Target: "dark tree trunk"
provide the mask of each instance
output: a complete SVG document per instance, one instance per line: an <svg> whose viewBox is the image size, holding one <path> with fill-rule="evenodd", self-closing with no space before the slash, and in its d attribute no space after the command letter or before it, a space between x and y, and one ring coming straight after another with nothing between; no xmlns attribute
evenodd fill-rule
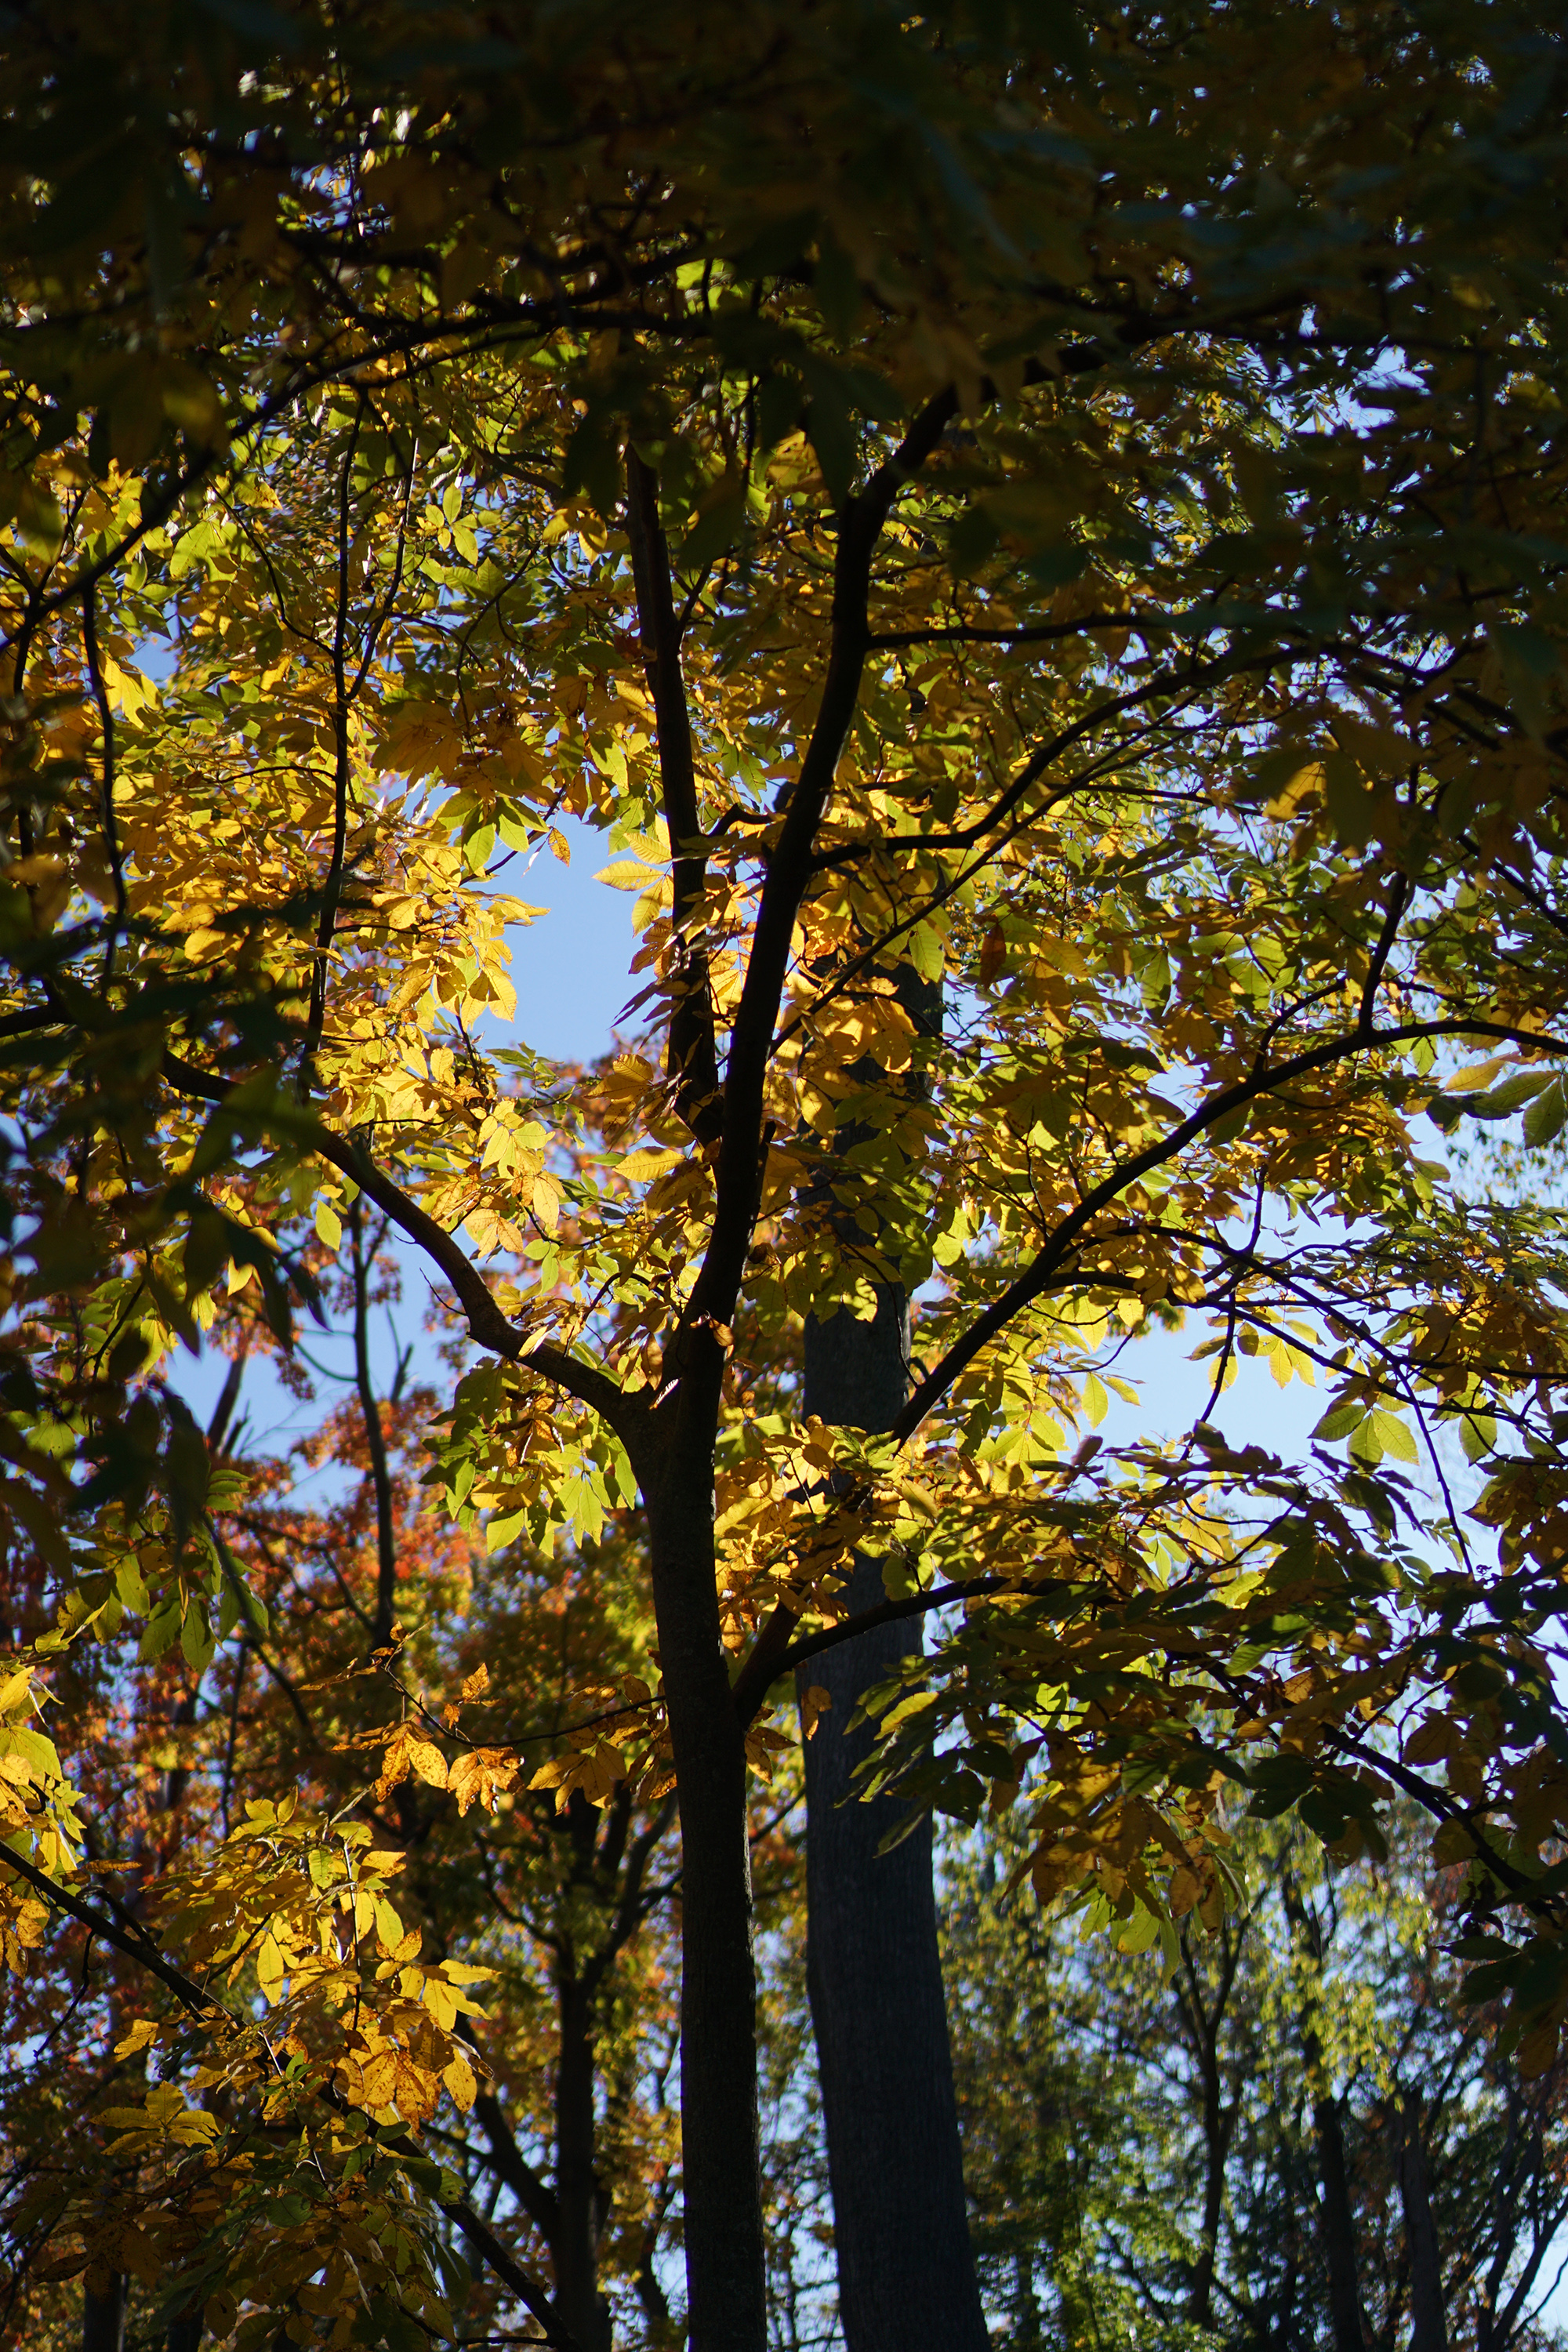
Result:
<svg viewBox="0 0 1568 2352"><path fill-rule="evenodd" d="M556 2085L556 2154L555 2195L558 2221L552 2250L556 2306L582 2352L612 2352L611 2315L608 2302L597 2286L599 2185L595 2163L595 2021L593 2000L574 1975L562 1985L559 1997L560 2053Z"/></svg>
<svg viewBox="0 0 1568 2352"><path fill-rule="evenodd" d="M682 1847L681 2105L689 2352L766 2352L766 2318L756 2074L755 2001L745 1754L721 1643L715 1572L711 1441L683 1444L678 1428L648 1507L653 1592L679 1799ZM697 1398L688 1409L684 1425L711 1431L716 1420ZM686 1374L694 1390L706 1368L715 1398L722 1363L714 1346L710 1365Z"/></svg>
<svg viewBox="0 0 1568 2352"><path fill-rule="evenodd" d="M1336 2352L1365 2352L1365 2338L1360 2304L1353 2217L1351 2207L1342 2126L1336 2101L1325 2093L1314 2100L1313 2116L1321 2192L1320 2221L1329 2286L1331 2311Z"/></svg>
<svg viewBox="0 0 1568 2352"><path fill-rule="evenodd" d="M202 2308L198 2305L179 2315L170 2322L166 2342L166 2352L199 2352L203 2330Z"/></svg>
<svg viewBox="0 0 1568 2352"><path fill-rule="evenodd" d="M1431 2205L1418 2100L1409 2102L1402 2112L1403 2135L1400 2154L1400 2188L1411 2281L1412 2352L1448 2352L1438 2244Z"/></svg>
<svg viewBox="0 0 1568 2352"><path fill-rule="evenodd" d="M850 1776L872 1743L869 1730L845 1731L863 1693L921 1644L915 1620L877 1629L810 1661L799 1682L829 1690L832 1704L805 1748L807 1820L808 1978L826 2126L843 2329L848 2352L988 2352L969 2233L933 1894L930 1817L886 1855L876 1849L904 1811L896 1797L857 1802ZM890 1425L908 1391L908 1317L901 1289L879 1286L876 1321L864 1325L844 1310L825 1324L807 1323L804 1408L830 1423L876 1430ZM854 1612L885 1599L877 1563L858 1564L847 1598Z"/></svg>
<svg viewBox="0 0 1568 2352"><path fill-rule="evenodd" d="M84 2289L81 2352L122 2352L124 2334L124 2309L125 2282L123 2277L115 2273L100 2294Z"/></svg>

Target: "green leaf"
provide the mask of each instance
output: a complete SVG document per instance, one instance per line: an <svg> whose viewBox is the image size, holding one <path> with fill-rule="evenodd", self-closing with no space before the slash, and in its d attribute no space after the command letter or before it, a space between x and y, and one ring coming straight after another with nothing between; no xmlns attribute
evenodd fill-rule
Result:
<svg viewBox="0 0 1568 2352"><path fill-rule="evenodd" d="M1360 1427L1367 1416L1367 1407L1362 1400L1351 1398L1335 1401L1312 1431L1311 1437L1328 1442L1334 1442L1345 1437Z"/></svg>
<svg viewBox="0 0 1568 2352"><path fill-rule="evenodd" d="M915 926L909 938L909 959L923 980L932 983L941 982L946 970L942 941L931 925L921 923Z"/></svg>
<svg viewBox="0 0 1568 2352"><path fill-rule="evenodd" d="M1461 1420L1459 1434L1462 1447L1468 1460L1473 1463L1479 1462L1494 1450L1497 1440L1497 1423L1494 1415L1480 1413L1466 1413Z"/></svg>
<svg viewBox="0 0 1568 2352"><path fill-rule="evenodd" d="M1568 1121L1568 1095L1562 1077L1558 1076L1537 1096L1527 1111L1523 1122L1523 1139L1531 1147L1541 1147L1553 1141Z"/></svg>
<svg viewBox="0 0 1568 2352"><path fill-rule="evenodd" d="M194 1599L187 1604L181 1630L180 1645L186 1662L195 1670L202 1671L211 1663L216 1646L209 1628L205 1605Z"/></svg>
<svg viewBox="0 0 1568 2352"><path fill-rule="evenodd" d="M1358 1458L1374 1465L1385 1456L1414 1465L1418 1457L1415 1437L1404 1421L1396 1413L1379 1408L1371 1412L1352 1437L1350 1451Z"/></svg>

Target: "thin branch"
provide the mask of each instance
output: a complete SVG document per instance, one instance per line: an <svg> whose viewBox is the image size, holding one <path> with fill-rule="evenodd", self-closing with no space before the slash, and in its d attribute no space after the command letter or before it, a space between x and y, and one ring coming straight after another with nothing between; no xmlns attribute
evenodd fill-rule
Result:
<svg viewBox="0 0 1568 2352"><path fill-rule="evenodd" d="M68 1914L112 1948L162 1981L191 2014L199 2017L215 2017L231 2024L235 2022L222 2002L165 1959L145 1932L124 1929L64 1888L9 1845L0 1851L0 1867L16 1872L51 1906Z"/></svg>
<svg viewBox="0 0 1568 2352"><path fill-rule="evenodd" d="M1158 1140L1120 1163L1064 1218L1027 1267L973 1322L917 1387L889 1433L900 1444L917 1429L972 1361L1016 1315L1044 1294L1064 1260L1096 1217L1128 1187L1179 1154L1190 1143L1254 1100L1358 1054L1429 1039L1477 1037L1568 1053L1568 1041L1479 1018L1410 1023L1381 1031L1354 1028L1220 1090Z"/></svg>
<svg viewBox="0 0 1568 2352"><path fill-rule="evenodd" d="M316 954L300 1066L302 1076L308 1078L324 1024L329 961L337 918L346 846L350 779L349 722L350 702L347 677L347 646L352 469L363 409L363 395L357 406L340 468L337 544L337 593L331 659L333 683L334 805L332 845L316 936Z"/></svg>
<svg viewBox="0 0 1568 2352"><path fill-rule="evenodd" d="M310 1131L310 1149L344 1173L430 1256L452 1286L476 1343L523 1369L535 1371L597 1410L623 1439L636 1461L644 1457L645 1418L610 1374L581 1361L550 1341L534 1341L507 1320L475 1265L447 1231L370 1160L368 1153L355 1142L317 1124ZM164 1078L181 1091L221 1107L230 1103L231 1085L166 1050L161 1066ZM237 1123L256 1117L240 1105L234 1109Z"/></svg>
<svg viewBox="0 0 1568 2352"><path fill-rule="evenodd" d="M97 631L95 586L89 584L83 597L82 635L89 677L98 711L102 742L100 801L100 816L114 891L114 912L109 927L99 992L105 992L111 980L116 946L126 925L128 908L122 854L114 808L114 790L116 771L114 725L104 678Z"/></svg>
<svg viewBox="0 0 1568 2352"><path fill-rule="evenodd" d="M465 2201L441 2204L440 2210L453 2222L503 2284L510 2287L545 2331L545 2340L559 2352L581 2352L581 2348L563 2322L551 2297L513 2258L486 2221Z"/></svg>

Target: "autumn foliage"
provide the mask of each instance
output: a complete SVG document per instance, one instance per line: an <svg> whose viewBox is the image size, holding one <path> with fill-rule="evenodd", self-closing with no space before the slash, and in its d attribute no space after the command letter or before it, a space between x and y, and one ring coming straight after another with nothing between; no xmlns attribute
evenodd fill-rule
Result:
<svg viewBox="0 0 1568 2352"><path fill-rule="evenodd" d="M1560 1220L1457 1185L1443 1139L1479 1118L1545 1144L1565 1125L1563 65L1557 21L1531 5L1339 8L1195 7L678 8L124 7L12 10L5 27L0 1036L5 1206L0 1909L14 1987L6 2324L19 2337L139 2286L154 2324L236 2343L422 2344L493 2322L598 2352L621 2311L704 2352L763 2352L773 2186L758 2128L755 1916L795 1865L767 1787L797 1770L793 1675L810 1738L841 1738L811 1663L893 1621L926 1626L876 1693L862 1793L966 1823L1013 1816L1017 1885L1167 1968L1246 1900L1232 1809L1299 1819L1342 1866L1383 1852L1391 1804L1431 1823L1433 1866L1458 1874L1453 1946L1527 2082L1548 2074L1568 2008L1568 1740L1552 1680L1568 1521ZM617 1038L591 1067L548 1060L509 976L533 860L565 858L592 828L637 939ZM806 1336L902 1320L919 1311L892 1423L805 1411ZM1244 1359L1321 1392L1303 1445L1231 1442L1222 1400ZM1191 1409L1168 1437L1138 1419L1138 1338L1187 1331ZM310 1429L278 1452L235 1418L258 1380L296 1397ZM213 1411L192 1412L195 1357L237 1368ZM402 1282L395 1372L370 1334ZM310 1363L340 1333L343 1400Z"/></svg>

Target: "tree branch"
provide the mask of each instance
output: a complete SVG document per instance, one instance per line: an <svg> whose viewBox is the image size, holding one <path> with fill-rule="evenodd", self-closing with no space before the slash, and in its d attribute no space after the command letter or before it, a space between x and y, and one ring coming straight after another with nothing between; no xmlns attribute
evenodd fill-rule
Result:
<svg viewBox="0 0 1568 2352"><path fill-rule="evenodd" d="M687 935L705 892L706 860L696 788L689 706L680 660L680 625L674 607L668 543L659 515L657 478L632 446L626 457L627 519L643 661L654 712L664 812L672 856L672 991L667 1061L679 1115L700 1142L716 1142L721 1125L714 1010L706 944Z"/></svg>
<svg viewBox="0 0 1568 2352"><path fill-rule="evenodd" d="M235 2021L222 2003L163 1958L147 1936L124 1929L49 1878L27 1858L8 1846L0 1849L0 1867L10 1869L25 1879L51 1906L68 1914L122 1955L158 1979L194 2016L216 2018L231 2024Z"/></svg>
<svg viewBox="0 0 1568 2352"><path fill-rule="evenodd" d="M724 1092L724 1122L717 1170L714 1215L708 1248L681 1326L682 1334L731 1320L756 1212L765 1085L796 917L812 873L813 845L858 701L868 643L868 612L872 559L878 539L898 497L937 446L959 404L951 385L928 403L900 446L840 512L827 668L818 711L763 881L741 999L731 1031Z"/></svg>
<svg viewBox="0 0 1568 2352"><path fill-rule="evenodd" d="M555 2352L581 2352L581 2348L560 2317L554 2305L542 2287L519 2265L491 2229L467 2201L441 2204L440 2210L453 2222L500 2279L509 2286L544 2329L546 2341L555 2347Z"/></svg>
<svg viewBox="0 0 1568 2352"><path fill-rule="evenodd" d="M553 2242L559 2232L561 2220L558 2202L551 2189L523 2156L500 2104L492 2094L481 2091L475 2098L475 2111L485 2128L496 2172L547 2240ZM479 2045L470 2032L462 2035L477 2051Z"/></svg>
<svg viewBox="0 0 1568 2352"><path fill-rule="evenodd" d="M1409 1024L1381 1031L1358 1027L1222 1089L1157 1141L1125 1160L1089 1192L1038 1251L1028 1267L980 1315L917 1387L889 1433L900 1444L917 1429L974 1358L1016 1316L1045 1293L1061 1265L1095 1217L1130 1185L1173 1158L1193 1140L1259 1097L1362 1052L1384 1049L1426 1038L1475 1037L1568 1054L1568 1041L1479 1018Z"/></svg>
<svg viewBox="0 0 1568 2352"><path fill-rule="evenodd" d="M372 1648L384 1649L392 1639L397 1556L391 1479L378 1401L372 1378L367 1335L369 1267L364 1244L362 1195L352 1205L349 1216L353 1290L353 1341L356 1386L363 1422L376 1517L377 1551L377 1596Z"/></svg>
<svg viewBox="0 0 1568 2352"><path fill-rule="evenodd" d="M361 1145L317 1123L311 1129L308 1148L342 1171L436 1263L456 1293L476 1343L510 1361L536 1371L597 1410L630 1447L643 1437L643 1420L614 1379L597 1367L583 1363L552 1342L533 1342L506 1318L477 1268L450 1234L372 1161ZM165 1078L181 1091L222 1107L230 1105L231 1086L166 1050L161 1066ZM232 1106L237 1122L256 1121L258 1115L243 1105Z"/></svg>
<svg viewBox="0 0 1568 2352"><path fill-rule="evenodd" d="M1032 1598L1064 1588L1060 1578L1026 1583L998 1576L952 1582L865 1611L795 1642L788 1637L800 1617L782 1604L773 1612L731 1685L731 1703L742 1729L755 1717L773 1685L805 1660L873 1629L960 1601L999 1593Z"/></svg>

